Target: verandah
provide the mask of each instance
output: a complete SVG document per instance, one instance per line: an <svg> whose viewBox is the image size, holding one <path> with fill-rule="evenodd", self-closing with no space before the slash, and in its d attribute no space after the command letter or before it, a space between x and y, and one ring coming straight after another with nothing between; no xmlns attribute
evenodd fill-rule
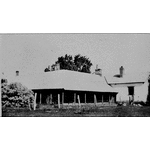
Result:
<svg viewBox="0 0 150 150"><path fill-rule="evenodd" d="M60 89L54 90L47 89L45 90L34 90L35 95L35 99L34 104L36 107L36 104L49 104L47 105L57 104L59 109L60 108L64 106L62 105L71 104L83 104L92 103L96 105L100 103L102 104L105 103L114 103L116 100L116 93L104 92L100 92L82 91L72 91Z"/></svg>

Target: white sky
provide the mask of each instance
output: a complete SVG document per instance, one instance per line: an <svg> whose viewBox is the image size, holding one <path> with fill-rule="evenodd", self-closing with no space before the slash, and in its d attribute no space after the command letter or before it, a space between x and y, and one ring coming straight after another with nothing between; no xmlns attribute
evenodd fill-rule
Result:
<svg viewBox="0 0 150 150"><path fill-rule="evenodd" d="M0 47L2 59L2 71L8 76L14 75L16 70L20 70L20 74L30 73L34 73L43 72L46 67L50 65L56 61L58 57L66 54L70 54L74 56L75 54L79 54L87 56L92 61L93 65L91 71L95 71L94 70L97 63L102 70L103 70L103 74L110 74L115 75L113 74L119 73L119 68L121 65L124 66L126 74L132 72L143 72L150 71L150 34L90 34L66 34L60 33L62 34L5 34L1 35L1 45Z"/></svg>

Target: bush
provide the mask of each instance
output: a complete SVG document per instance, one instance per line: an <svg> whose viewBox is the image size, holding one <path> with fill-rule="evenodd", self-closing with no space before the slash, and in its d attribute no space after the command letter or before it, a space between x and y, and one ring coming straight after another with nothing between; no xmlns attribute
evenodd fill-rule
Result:
<svg viewBox="0 0 150 150"><path fill-rule="evenodd" d="M32 109L33 107L34 95L33 91L29 90L28 88L24 86L20 83L14 82L16 83L12 83L8 85L7 84L6 82L2 82L1 80L1 84L2 100L2 106L3 108L8 107L16 107L18 108L23 107L21 108L29 107L27 108Z"/></svg>

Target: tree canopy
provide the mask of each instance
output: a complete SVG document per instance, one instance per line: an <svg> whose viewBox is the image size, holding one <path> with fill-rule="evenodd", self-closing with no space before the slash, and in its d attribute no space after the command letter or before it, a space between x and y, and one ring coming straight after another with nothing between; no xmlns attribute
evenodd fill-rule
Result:
<svg viewBox="0 0 150 150"><path fill-rule="evenodd" d="M74 56L74 58L70 55L65 54L67 55L59 57L58 56L58 60L51 66L51 70L49 67L44 70L45 72L49 71L53 71L56 65L58 64L60 65L60 69L63 69L76 71L88 73L90 73L90 69L92 65L91 61L86 56L82 56L79 54Z"/></svg>

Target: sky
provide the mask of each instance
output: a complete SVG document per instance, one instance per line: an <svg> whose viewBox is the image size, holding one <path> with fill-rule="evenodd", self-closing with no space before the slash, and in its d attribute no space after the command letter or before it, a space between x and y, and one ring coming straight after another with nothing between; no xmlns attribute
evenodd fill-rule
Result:
<svg viewBox="0 0 150 150"><path fill-rule="evenodd" d="M19 70L20 74L37 73L43 72L48 65L52 65L56 61L59 56L63 56L66 54L73 55L80 54L85 56L89 58L93 64L91 71L93 72L97 64L101 68L104 75L108 74L113 75L119 73L119 67L122 66L125 68L125 74L133 73L138 72L145 72L150 71L150 34L107 34L94 34L90 33L86 34L84 33L76 34L78 33L70 34L63 34L65 33L57 34L23 34L0 34L0 46L2 66L2 71L7 76L11 76L15 75L15 71Z"/></svg>

